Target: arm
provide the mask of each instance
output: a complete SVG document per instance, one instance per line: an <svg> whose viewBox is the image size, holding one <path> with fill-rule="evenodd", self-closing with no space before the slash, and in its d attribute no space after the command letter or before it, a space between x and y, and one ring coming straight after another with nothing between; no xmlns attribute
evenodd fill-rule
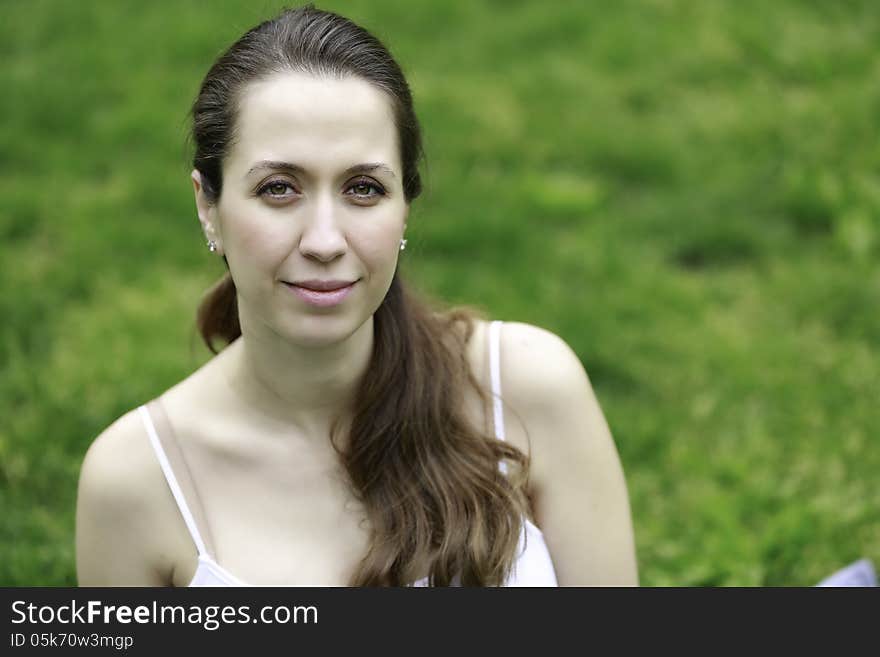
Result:
<svg viewBox="0 0 880 657"><path fill-rule="evenodd" d="M76 516L76 567L79 586L161 586L165 584L158 568L152 566L149 556L152 544L149 530L154 514L144 484L144 435L135 412L130 412L117 420L94 441L88 450L81 467L78 486Z"/></svg>
<svg viewBox="0 0 880 657"><path fill-rule="evenodd" d="M556 569L559 585L566 586L609 585L639 585L633 531L625 479L614 442L587 375L578 357L562 339L548 331L523 323L505 323L502 332L502 392L506 401L520 415L531 441L531 470L530 493L537 523L542 529Z"/></svg>

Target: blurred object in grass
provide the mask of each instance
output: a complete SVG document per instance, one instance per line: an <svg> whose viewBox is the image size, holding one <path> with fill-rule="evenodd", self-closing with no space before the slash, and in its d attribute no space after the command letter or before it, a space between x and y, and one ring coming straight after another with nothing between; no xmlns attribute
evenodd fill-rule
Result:
<svg viewBox="0 0 880 657"><path fill-rule="evenodd" d="M841 569L830 575L816 585L820 587L877 587L878 583L877 576L872 562L868 559L862 559Z"/></svg>

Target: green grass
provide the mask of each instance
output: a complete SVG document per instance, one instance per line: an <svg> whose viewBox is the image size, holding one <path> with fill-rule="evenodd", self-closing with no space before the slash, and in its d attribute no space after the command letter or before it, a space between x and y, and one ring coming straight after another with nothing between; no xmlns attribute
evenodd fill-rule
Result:
<svg viewBox="0 0 880 657"><path fill-rule="evenodd" d="M880 65L880 11L874 2L621 2L617 3L413 2L319 2L351 17L385 39L409 75L427 144L426 192L410 216L404 272L435 297L485 307L493 317L537 324L559 333L582 358L617 442L629 484L642 582L648 585L808 585L862 555L880 563L880 451L877 447L880 322ZM0 585L74 585L74 510L78 468L89 442L116 417L174 384L208 358L192 325L199 295L223 270L205 249L193 207L185 140L187 108L214 57L251 24L276 12L275 2L7 2L0 28L2 115L0 126L0 491Z"/></svg>

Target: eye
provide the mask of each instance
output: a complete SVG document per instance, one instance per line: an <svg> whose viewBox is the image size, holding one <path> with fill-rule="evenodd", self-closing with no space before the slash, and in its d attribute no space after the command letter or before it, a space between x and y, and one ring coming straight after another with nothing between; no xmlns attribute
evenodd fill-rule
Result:
<svg viewBox="0 0 880 657"><path fill-rule="evenodd" d="M354 181L347 189L355 191L352 195L361 200L367 200L386 195L384 188L373 180L366 178L361 178ZM376 193L369 193L372 189Z"/></svg>
<svg viewBox="0 0 880 657"><path fill-rule="evenodd" d="M257 190L259 195L265 195L271 198L283 198L290 195L287 191L295 192L293 186L288 182L281 180L271 180Z"/></svg>

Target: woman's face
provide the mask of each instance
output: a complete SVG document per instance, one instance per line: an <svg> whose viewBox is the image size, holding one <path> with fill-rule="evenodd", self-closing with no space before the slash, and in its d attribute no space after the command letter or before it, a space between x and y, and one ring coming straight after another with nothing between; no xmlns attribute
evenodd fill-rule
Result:
<svg viewBox="0 0 880 657"><path fill-rule="evenodd" d="M403 192L400 150L390 102L385 94L361 78L332 79L285 71L246 86L241 97L235 136L224 162L222 194L216 205L208 204L202 193L198 172L192 172L200 218L208 238L216 241L220 253L226 256L237 290L242 323L259 330L267 329L285 339L304 345L321 345L347 338L375 312L391 285L408 212ZM333 305L317 305L306 300L291 283L313 280L356 281L343 299Z"/></svg>

